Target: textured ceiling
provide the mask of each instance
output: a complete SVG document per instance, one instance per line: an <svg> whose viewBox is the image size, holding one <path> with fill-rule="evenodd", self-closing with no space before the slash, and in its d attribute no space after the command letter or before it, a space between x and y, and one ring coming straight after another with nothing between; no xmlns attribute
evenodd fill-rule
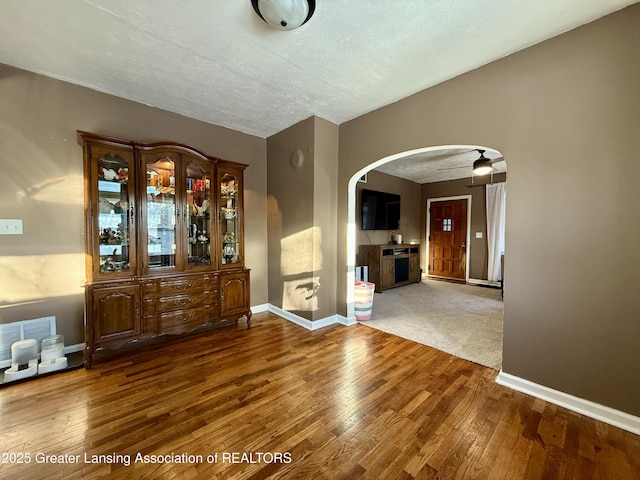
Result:
<svg viewBox="0 0 640 480"><path fill-rule="evenodd" d="M636 2L627 0L350 0L317 0L316 12L309 22L295 31L280 31L267 26L254 12L250 0L19 0L0 0L0 62L232 129L265 138L315 114L339 124Z"/></svg>
<svg viewBox="0 0 640 480"><path fill-rule="evenodd" d="M480 155L478 151L470 147L457 147L409 154L379 167L375 170L422 184L464 178L470 178L469 182L486 183L492 180L490 176L473 176L472 171L473 162L478 159ZM506 172L506 162L499 152L488 149L483 154L492 162L493 174Z"/></svg>

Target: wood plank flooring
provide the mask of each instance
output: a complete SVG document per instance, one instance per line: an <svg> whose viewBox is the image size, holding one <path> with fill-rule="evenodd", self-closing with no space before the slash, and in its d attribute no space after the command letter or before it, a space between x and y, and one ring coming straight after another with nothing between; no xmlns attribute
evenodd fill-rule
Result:
<svg viewBox="0 0 640 480"><path fill-rule="evenodd" d="M106 360L97 359L92 370L77 370L0 389L0 479L63 479L88 478L119 479L415 479L640 479L640 437L495 384L496 371L362 325L350 327L335 326L311 332L269 313L255 314L250 331L244 324Z"/></svg>

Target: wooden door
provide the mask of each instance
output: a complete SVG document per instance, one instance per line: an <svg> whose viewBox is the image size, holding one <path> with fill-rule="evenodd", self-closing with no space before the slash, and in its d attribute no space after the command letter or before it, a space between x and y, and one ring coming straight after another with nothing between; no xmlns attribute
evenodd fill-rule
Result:
<svg viewBox="0 0 640 480"><path fill-rule="evenodd" d="M467 199L430 202L429 265L428 271L429 275L434 276L462 280L466 280L466 251L467 229Z"/></svg>

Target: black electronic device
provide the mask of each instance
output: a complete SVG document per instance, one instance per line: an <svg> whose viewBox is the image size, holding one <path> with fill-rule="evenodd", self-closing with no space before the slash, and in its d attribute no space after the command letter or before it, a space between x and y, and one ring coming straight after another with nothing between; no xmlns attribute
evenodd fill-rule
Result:
<svg viewBox="0 0 640 480"><path fill-rule="evenodd" d="M395 230L399 229L400 219L400 210L401 196L397 194L388 193L365 189L361 191L361 228L364 230Z"/></svg>

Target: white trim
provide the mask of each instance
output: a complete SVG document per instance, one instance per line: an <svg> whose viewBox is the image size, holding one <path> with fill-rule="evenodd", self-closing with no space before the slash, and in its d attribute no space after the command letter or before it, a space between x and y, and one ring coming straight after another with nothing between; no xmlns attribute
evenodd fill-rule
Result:
<svg viewBox="0 0 640 480"><path fill-rule="evenodd" d="M358 324L359 322L357 321L355 316L350 317L346 317L341 315L336 315L337 323L341 324L345 326L350 326Z"/></svg>
<svg viewBox="0 0 640 480"><path fill-rule="evenodd" d="M265 303L260 305L252 306L250 308L252 314L260 313L264 312L269 311L269 304Z"/></svg>
<svg viewBox="0 0 640 480"><path fill-rule="evenodd" d="M555 390L550 388L504 372L500 371L495 382L501 385L552 403L589 417L633 433L640 436L640 418L621 411Z"/></svg>
<svg viewBox="0 0 640 480"><path fill-rule="evenodd" d="M292 322L309 330L312 330L313 323L309 320L287 311L282 309L281 308L271 304L268 304L268 308L269 312L276 314L283 318Z"/></svg>
<svg viewBox="0 0 640 480"><path fill-rule="evenodd" d="M312 321L268 303L268 311L309 330L312 331L335 324L340 324L346 326L354 325L357 323L354 317L350 319L341 315L337 315L337 314L317 320Z"/></svg>
<svg viewBox="0 0 640 480"><path fill-rule="evenodd" d="M73 353L81 351L85 348L85 343L80 343L82 344L76 344L64 347L64 353L66 354Z"/></svg>
<svg viewBox="0 0 640 480"><path fill-rule="evenodd" d="M466 280L468 284L486 286L494 287L498 287L498 289L501 285L500 282L492 282L485 279L478 279L470 278Z"/></svg>
<svg viewBox="0 0 640 480"><path fill-rule="evenodd" d="M466 241L465 270L465 281L469 282L469 275L471 251L471 213L472 195L461 195L446 197L436 197L427 199L426 236L426 263L427 267L426 271L428 277L433 277L428 272L430 245L430 207L432 202L436 202L456 200L460 200L462 199L467 200L467 224Z"/></svg>

